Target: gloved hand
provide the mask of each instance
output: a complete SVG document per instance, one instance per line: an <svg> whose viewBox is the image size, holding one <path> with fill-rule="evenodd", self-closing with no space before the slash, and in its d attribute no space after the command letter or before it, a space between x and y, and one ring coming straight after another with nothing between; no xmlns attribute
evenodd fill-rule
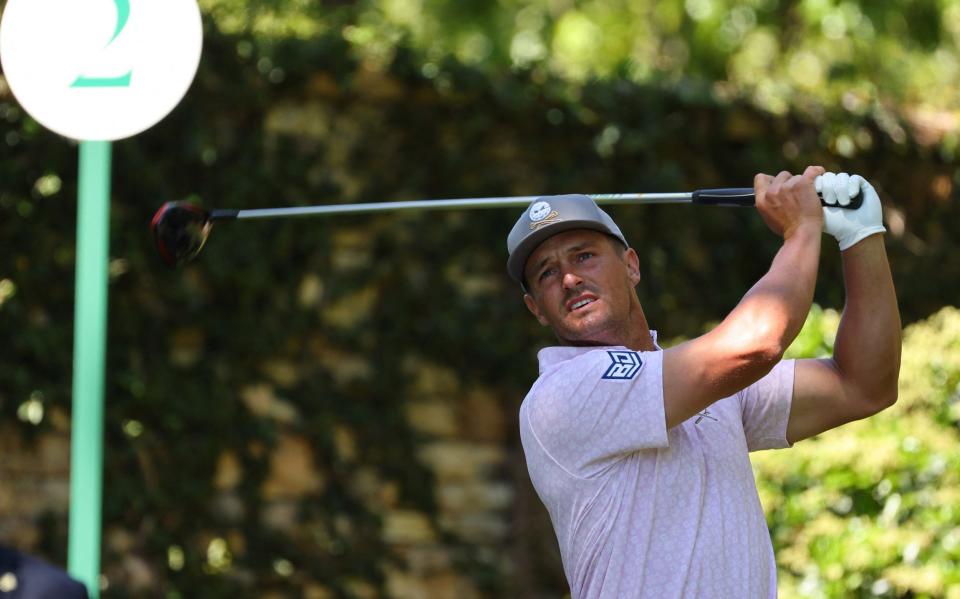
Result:
<svg viewBox="0 0 960 599"><path fill-rule="evenodd" d="M841 251L846 250L868 236L886 231L882 223L882 207L878 196L872 185L859 175L837 174L828 172L815 178L815 187L827 205L823 208L824 214L824 231L838 240ZM859 194L863 195L862 204L856 210L828 207L832 206L845 206Z"/></svg>

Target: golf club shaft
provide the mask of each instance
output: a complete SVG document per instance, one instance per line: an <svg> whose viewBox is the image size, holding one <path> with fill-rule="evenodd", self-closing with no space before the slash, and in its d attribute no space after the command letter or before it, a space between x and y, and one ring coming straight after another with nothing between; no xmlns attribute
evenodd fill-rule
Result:
<svg viewBox="0 0 960 599"><path fill-rule="evenodd" d="M525 207L542 196L515 196L511 197L497 197L458 199L447 199L325 205L243 210L212 210L210 214L211 220L246 219L260 219L267 218L357 214L408 210L417 211L455 209L472 209L518 207ZM599 204L675 204L692 202L694 193L690 192L680 193L638 193L594 194L588 195ZM744 189L749 193L752 205L753 189Z"/></svg>
<svg viewBox="0 0 960 599"><path fill-rule="evenodd" d="M480 198L423 200L350 204L340 204L244 210L218 209L210 211L210 220L255 219L355 214L409 210L415 211L517 207L524 207L544 196L513 196ZM754 188L699 189L694 192L586 194L599 205L636 204L681 204L690 203L715 206L746 207L755 205ZM859 194L845 208L855 209L860 205L862 198Z"/></svg>

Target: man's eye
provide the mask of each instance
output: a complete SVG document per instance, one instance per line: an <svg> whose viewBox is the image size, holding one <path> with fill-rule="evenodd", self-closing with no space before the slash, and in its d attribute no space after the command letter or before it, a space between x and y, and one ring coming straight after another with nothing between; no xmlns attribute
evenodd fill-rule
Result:
<svg viewBox="0 0 960 599"><path fill-rule="evenodd" d="M578 255L578 261L582 262L594 256L595 255L591 252L584 252Z"/></svg>
<svg viewBox="0 0 960 599"><path fill-rule="evenodd" d="M541 281L543 280L556 272L556 268L548 268L550 269L545 269L540 275L537 279Z"/></svg>

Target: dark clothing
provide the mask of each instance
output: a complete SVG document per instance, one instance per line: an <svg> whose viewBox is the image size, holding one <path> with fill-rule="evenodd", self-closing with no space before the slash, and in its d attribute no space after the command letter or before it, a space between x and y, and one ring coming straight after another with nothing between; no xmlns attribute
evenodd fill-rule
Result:
<svg viewBox="0 0 960 599"><path fill-rule="evenodd" d="M41 560L23 554L11 548L0 546L0 599L88 599L88 594L85 586L68 576L66 572Z"/></svg>

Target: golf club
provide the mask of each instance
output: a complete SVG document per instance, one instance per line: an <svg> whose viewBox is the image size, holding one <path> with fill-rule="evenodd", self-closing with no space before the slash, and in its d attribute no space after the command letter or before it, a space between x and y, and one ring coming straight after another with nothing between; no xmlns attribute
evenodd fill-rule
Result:
<svg viewBox="0 0 960 599"><path fill-rule="evenodd" d="M195 258L202 249L212 229L214 221L356 214L408 210L413 211L518 207L525 207L542 196L515 196L480 198L424 200L352 204L341 204L245 210L225 209L205 210L188 202L166 202L154 215L150 225L160 257L170 268L175 268ZM587 194L598 204L691 204L717 206L746 207L755 205L754 188L698 189L692 192L666 193L641 193ZM856 209L863 200L858 194L845 208Z"/></svg>

